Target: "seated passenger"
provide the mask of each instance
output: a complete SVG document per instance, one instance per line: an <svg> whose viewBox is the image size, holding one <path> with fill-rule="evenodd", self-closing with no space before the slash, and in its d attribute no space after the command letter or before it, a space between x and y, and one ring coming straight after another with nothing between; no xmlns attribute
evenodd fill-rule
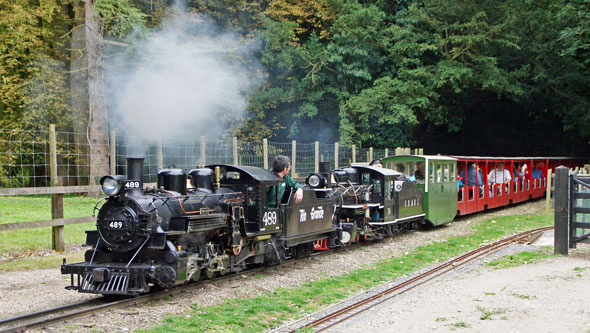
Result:
<svg viewBox="0 0 590 333"><path fill-rule="evenodd" d="M483 196L483 188L482 190L483 183L483 179L481 171L476 163L477 162L468 162L467 171L465 175L465 170L461 170L460 176L465 184L469 187L478 186L479 188L479 197Z"/></svg>
<svg viewBox="0 0 590 333"><path fill-rule="evenodd" d="M413 176L416 180L424 180L425 170L425 163L423 162L418 162L416 165L416 170Z"/></svg>
<svg viewBox="0 0 590 333"><path fill-rule="evenodd" d="M545 164L544 162L540 162L537 164L538 163L533 163L533 165L531 177L533 179L541 179L545 178L543 171Z"/></svg>
<svg viewBox="0 0 590 333"><path fill-rule="evenodd" d="M505 169L504 168L504 163L500 161L497 165L496 169L493 169L488 175L488 183L491 184L504 184L508 185L512 178L509 171ZM490 192L492 192L491 189ZM492 195L492 193L489 194Z"/></svg>
<svg viewBox="0 0 590 333"><path fill-rule="evenodd" d="M464 183L462 182L462 178L458 173L457 178L457 184L458 200L461 201L462 201L462 193L461 189L464 187Z"/></svg>

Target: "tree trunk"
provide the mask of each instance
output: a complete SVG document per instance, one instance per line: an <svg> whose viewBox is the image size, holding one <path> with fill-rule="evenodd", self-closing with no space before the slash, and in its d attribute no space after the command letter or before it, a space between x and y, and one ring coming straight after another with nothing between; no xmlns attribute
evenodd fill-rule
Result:
<svg viewBox="0 0 590 333"><path fill-rule="evenodd" d="M88 99L89 112L87 138L89 143L90 157L90 184L95 184L99 177L108 174L109 165L108 154L109 150L108 141L108 136L107 113L104 86L104 73L102 65L102 33L99 21L93 10L93 1L87 0L85 2L86 26L85 30L86 34L86 45L88 69Z"/></svg>
<svg viewBox="0 0 590 333"><path fill-rule="evenodd" d="M76 179L77 184L85 184L85 177L89 177L89 159L88 140L86 135L88 122L88 85L85 32L85 12L84 1L76 0L72 2L74 21L70 46L71 51L70 58L70 99L73 116L74 140L79 153L76 163L76 175L79 175L81 179Z"/></svg>

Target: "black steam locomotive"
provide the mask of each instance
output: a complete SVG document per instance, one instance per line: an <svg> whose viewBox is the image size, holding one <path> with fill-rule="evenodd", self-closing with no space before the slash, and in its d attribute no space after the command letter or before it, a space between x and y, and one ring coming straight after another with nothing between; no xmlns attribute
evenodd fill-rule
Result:
<svg viewBox="0 0 590 333"><path fill-rule="evenodd" d="M85 262L69 264L64 261L60 271L71 276L71 285L65 288L88 293L130 295L145 293L154 287L165 288L199 279L203 275L212 278L218 274L241 271L252 265L270 265L311 254L320 241L324 249L338 247L370 238L381 238L405 229L410 229L425 218L422 209L422 195L413 182L404 182L400 173L391 170L364 166L356 166L312 174L307 179L302 202L297 203L285 194L285 200L269 200L269 195L277 195L281 180L269 171L257 167L224 165L212 165L187 171L179 169L163 169L158 172L157 188L143 190L143 158L128 158L128 176L105 176L99 181L107 197L97 216L97 230L87 231L86 245L93 247L85 252Z"/></svg>

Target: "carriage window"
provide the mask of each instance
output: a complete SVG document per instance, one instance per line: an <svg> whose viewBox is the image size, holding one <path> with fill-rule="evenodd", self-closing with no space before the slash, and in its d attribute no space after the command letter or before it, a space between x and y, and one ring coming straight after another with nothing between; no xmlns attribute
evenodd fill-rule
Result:
<svg viewBox="0 0 590 333"><path fill-rule="evenodd" d="M449 164L445 164L444 167L444 182L450 182L450 168Z"/></svg>
<svg viewBox="0 0 590 333"><path fill-rule="evenodd" d="M247 190L247 205L251 207L252 206L256 206L257 202L256 201L257 195L256 191L254 187L248 187Z"/></svg>
<svg viewBox="0 0 590 333"><path fill-rule="evenodd" d="M456 164L452 164L451 167L451 173L450 178L451 176L451 181L454 182L456 181L457 170L456 169Z"/></svg>
<svg viewBox="0 0 590 333"><path fill-rule="evenodd" d="M381 181L377 180L373 180L373 191L377 193L381 193L382 189L381 188Z"/></svg>
<svg viewBox="0 0 590 333"><path fill-rule="evenodd" d="M363 173L361 179L362 179L362 183L365 184L369 184L370 182L370 174L368 173Z"/></svg>
<svg viewBox="0 0 590 333"><path fill-rule="evenodd" d="M235 171L229 171L227 172L226 173L226 178L228 179L232 179L239 180L240 178L240 173Z"/></svg>
<svg viewBox="0 0 590 333"><path fill-rule="evenodd" d="M430 162L432 163L429 163L429 173L430 183L434 183L434 163Z"/></svg>
<svg viewBox="0 0 590 333"><path fill-rule="evenodd" d="M436 166L436 181L437 183L441 183L442 181L442 165L441 165L437 163Z"/></svg>

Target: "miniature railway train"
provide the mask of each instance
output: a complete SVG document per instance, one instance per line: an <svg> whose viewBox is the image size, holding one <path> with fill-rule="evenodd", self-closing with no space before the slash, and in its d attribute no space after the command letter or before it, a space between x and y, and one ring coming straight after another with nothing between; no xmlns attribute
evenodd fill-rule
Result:
<svg viewBox="0 0 590 333"><path fill-rule="evenodd" d="M526 179L509 186L506 193L503 187L499 195L487 197L484 192L495 190L494 186L483 185L484 196L469 194L479 192L472 186L457 191L455 174L467 168L467 163L475 161L485 169L501 159L417 155L392 157L382 160L387 168L359 165L313 173L307 178L302 201L296 204L292 193L280 200L277 190L282 181L274 174L258 167L226 165L211 165L186 171L179 169L163 169L158 172L156 188L143 188L143 158L128 158L127 177L119 175L104 176L100 182L107 196L97 215L97 229L87 231L86 245L91 247L85 254L84 262L68 264L64 261L60 271L71 276L71 284L66 288L81 292L111 295L135 295L148 292L154 288L167 288L199 279L203 274L210 278L220 274L242 271L250 266L279 264L288 259L304 257L316 250L326 250L370 239L388 238L401 231L414 229L419 223L437 225L452 221L456 214L463 214L542 196L544 180ZM546 165L579 163L570 159L544 159ZM512 198L511 188L521 189L519 199Z"/></svg>

